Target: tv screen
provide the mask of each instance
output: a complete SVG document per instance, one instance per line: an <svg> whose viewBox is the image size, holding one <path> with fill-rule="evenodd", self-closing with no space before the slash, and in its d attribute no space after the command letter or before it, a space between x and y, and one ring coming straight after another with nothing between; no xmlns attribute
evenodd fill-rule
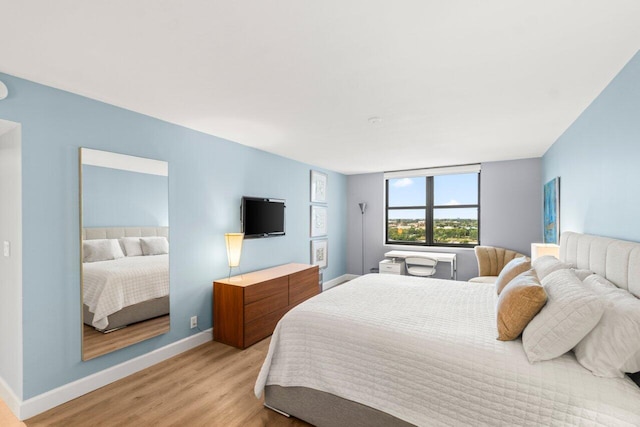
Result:
<svg viewBox="0 0 640 427"><path fill-rule="evenodd" d="M248 197L243 197L242 204L242 230L245 234L245 238L255 238L285 235L285 200Z"/></svg>

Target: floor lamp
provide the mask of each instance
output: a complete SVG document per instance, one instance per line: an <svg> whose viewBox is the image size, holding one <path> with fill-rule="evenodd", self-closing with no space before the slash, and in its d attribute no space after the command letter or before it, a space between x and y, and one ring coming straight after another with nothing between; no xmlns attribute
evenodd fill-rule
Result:
<svg viewBox="0 0 640 427"><path fill-rule="evenodd" d="M362 275L364 275L364 271L365 249L365 244L364 223L364 217L367 205L365 202L360 202L359 205L361 211L362 217L362 231L361 235L362 257Z"/></svg>

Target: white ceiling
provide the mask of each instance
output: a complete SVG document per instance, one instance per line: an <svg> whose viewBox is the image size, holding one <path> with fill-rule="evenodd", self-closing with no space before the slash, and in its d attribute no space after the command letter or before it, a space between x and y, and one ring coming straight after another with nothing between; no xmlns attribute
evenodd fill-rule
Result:
<svg viewBox="0 0 640 427"><path fill-rule="evenodd" d="M307 0L243 1L197 0L23 1L0 0L0 71L97 99L194 129L325 168L349 174L541 156L613 78L640 47L640 2L636 0L442 1ZM373 126L367 119L376 116L383 121Z"/></svg>

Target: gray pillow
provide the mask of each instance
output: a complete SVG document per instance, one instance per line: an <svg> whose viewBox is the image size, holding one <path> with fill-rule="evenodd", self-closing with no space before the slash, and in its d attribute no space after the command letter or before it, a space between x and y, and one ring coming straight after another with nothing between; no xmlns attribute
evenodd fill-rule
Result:
<svg viewBox="0 0 640 427"><path fill-rule="evenodd" d="M155 255L168 254L169 250L169 245L167 239L164 237L141 237L140 240L143 255L147 256L151 255Z"/></svg>

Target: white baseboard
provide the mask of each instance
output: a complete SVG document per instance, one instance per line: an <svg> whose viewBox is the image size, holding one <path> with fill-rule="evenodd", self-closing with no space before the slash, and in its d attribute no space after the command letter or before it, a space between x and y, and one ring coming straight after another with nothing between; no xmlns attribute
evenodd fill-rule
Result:
<svg viewBox="0 0 640 427"><path fill-rule="evenodd" d="M0 377L0 399L2 399L7 406L13 413L17 418L20 411L20 400L15 394L11 387L6 383L2 377Z"/></svg>
<svg viewBox="0 0 640 427"><path fill-rule="evenodd" d="M71 400L147 368L212 340L212 328L204 331L114 366L67 384L34 397L18 403L17 411L12 408L10 402L6 402L17 417L22 420L32 417ZM0 383L0 391L3 384Z"/></svg>
<svg viewBox="0 0 640 427"><path fill-rule="evenodd" d="M349 274L345 274L343 275L323 283L323 291L325 291L333 287L341 284L345 282L353 279L359 276L357 275Z"/></svg>

